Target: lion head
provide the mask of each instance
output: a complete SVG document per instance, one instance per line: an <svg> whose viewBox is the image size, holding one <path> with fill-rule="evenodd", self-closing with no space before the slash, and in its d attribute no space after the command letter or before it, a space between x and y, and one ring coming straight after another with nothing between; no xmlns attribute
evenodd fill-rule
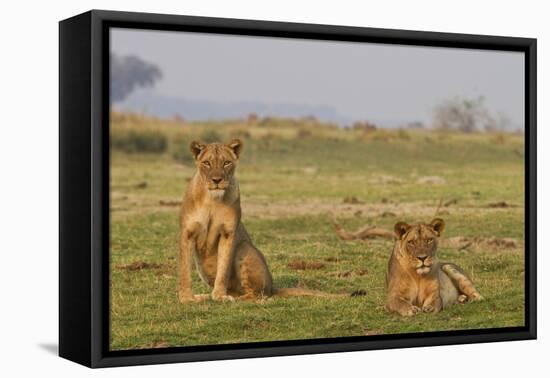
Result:
<svg viewBox="0 0 550 378"><path fill-rule="evenodd" d="M236 167L243 145L239 139L233 139L230 143L226 144L218 143L213 143L207 144L195 141L191 142L190 148L195 158L197 169L208 190L215 196L222 196L230 184L235 171Z"/></svg>
<svg viewBox="0 0 550 378"><path fill-rule="evenodd" d="M398 245L399 258L410 268L420 275L428 274L431 270L436 260L437 244L439 238L445 227L445 223L442 219L436 218L428 224L420 223L421 224L410 225L404 222L397 222L394 227L394 232Z"/></svg>

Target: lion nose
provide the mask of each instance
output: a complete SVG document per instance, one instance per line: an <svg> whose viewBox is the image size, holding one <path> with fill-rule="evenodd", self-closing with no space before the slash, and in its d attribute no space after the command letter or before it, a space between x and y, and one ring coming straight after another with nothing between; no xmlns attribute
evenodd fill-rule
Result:
<svg viewBox="0 0 550 378"><path fill-rule="evenodd" d="M222 180L222 178L212 178L212 180L215 184L219 184Z"/></svg>
<svg viewBox="0 0 550 378"><path fill-rule="evenodd" d="M422 261L423 262L426 260L427 256L428 255L421 255L423 256L418 256L418 259Z"/></svg>

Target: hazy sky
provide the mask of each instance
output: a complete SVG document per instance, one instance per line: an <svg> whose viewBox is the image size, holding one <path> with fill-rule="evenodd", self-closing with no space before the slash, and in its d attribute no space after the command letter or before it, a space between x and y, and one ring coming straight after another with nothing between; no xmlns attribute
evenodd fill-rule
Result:
<svg viewBox="0 0 550 378"><path fill-rule="evenodd" d="M159 66L164 76L150 91L160 95L221 102L253 101L331 106L347 118L380 121L422 121L430 124L433 106L443 99L455 96L471 97L484 96L491 112L507 114L517 127L523 125L524 109L524 53L443 48L289 39L264 37L230 36L181 32L148 31L125 29L113 29L111 36L112 51L121 55L133 54Z"/></svg>

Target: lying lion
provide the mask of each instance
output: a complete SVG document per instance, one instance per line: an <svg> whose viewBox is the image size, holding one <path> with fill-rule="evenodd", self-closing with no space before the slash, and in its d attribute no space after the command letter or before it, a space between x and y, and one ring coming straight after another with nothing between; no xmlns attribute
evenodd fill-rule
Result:
<svg viewBox="0 0 550 378"><path fill-rule="evenodd" d="M429 224L421 224L409 225L403 222L399 222L393 227L396 240L392 254L389 261L386 278L387 294L386 308L403 316L411 316L421 311L426 312L439 312L442 308L457 302L462 303L469 299L478 300L483 299L467 276L457 265L449 263L440 263L437 257L437 250L438 240L445 226L443 219L436 218Z"/></svg>
<svg viewBox="0 0 550 378"><path fill-rule="evenodd" d="M263 254L254 246L241 220L241 211L239 186L234 174L243 146L241 140L235 139L228 144L191 142L190 148L195 158L197 169L186 191L182 205L180 218L181 226L178 258L179 262L179 271L178 294L180 302L199 301L207 299L209 295L194 295L192 291L191 268L193 258L201 279L212 288L211 298L215 300L252 299L273 295L288 296L312 296L333 297L346 295L332 294L297 288L273 289L272 277Z"/></svg>

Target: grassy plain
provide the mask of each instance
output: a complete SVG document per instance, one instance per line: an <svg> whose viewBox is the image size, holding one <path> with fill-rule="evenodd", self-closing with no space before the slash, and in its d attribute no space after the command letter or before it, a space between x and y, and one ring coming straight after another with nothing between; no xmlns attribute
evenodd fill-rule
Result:
<svg viewBox="0 0 550 378"><path fill-rule="evenodd" d="M112 350L385 334L518 326L524 324L524 178L523 135L484 133L467 134L426 130L345 130L310 120L229 120L225 122L191 123L158 120L116 113L112 117L112 136L132 130L152 131L167 138L165 151L143 153L113 148L111 155L111 346ZM258 248L265 254L277 287L303 287L337 293L363 289L367 296L341 299L297 298L276 298L255 302L179 304L176 295L176 261L179 203L194 169L187 145L193 139L228 138L240 136L245 146L237 174L240 182L244 223ZM456 262L471 274L485 301L453 306L438 314L422 314L405 320L384 311L384 286L385 268L393 243L387 240L343 241L338 238L331 223L332 215L347 229L353 230L366 224L391 228L396 221L430 221L436 214L447 222L444 238L462 236L475 241L470 245L440 247L440 260ZM201 294L209 291L194 272L194 291ZM511 245L498 242L503 238L515 240ZM313 269L296 270L305 263Z"/></svg>

